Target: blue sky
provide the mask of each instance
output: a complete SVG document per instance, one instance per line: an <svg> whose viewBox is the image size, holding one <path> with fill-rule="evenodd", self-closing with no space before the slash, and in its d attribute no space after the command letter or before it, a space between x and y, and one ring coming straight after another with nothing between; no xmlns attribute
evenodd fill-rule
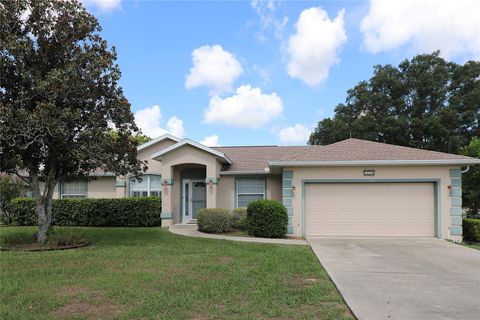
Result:
<svg viewBox="0 0 480 320"><path fill-rule="evenodd" d="M121 84L136 116L137 123L145 133L153 137L167 131L211 145L305 144L309 133L320 119L332 116L335 106L345 100L347 90L359 82L371 76L374 64L395 64L416 54L441 49L445 57L460 62L480 56L480 1L378 1L231 1L191 2L98 0L83 0L89 11L97 16L103 29L102 36L118 50L118 63L122 71Z"/></svg>

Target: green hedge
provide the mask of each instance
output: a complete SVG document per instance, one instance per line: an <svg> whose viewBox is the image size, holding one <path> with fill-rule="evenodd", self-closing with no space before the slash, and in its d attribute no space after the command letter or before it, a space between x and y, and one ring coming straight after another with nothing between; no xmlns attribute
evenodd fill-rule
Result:
<svg viewBox="0 0 480 320"><path fill-rule="evenodd" d="M472 242L479 242L480 244L480 219L463 219L463 238L465 241Z"/></svg>
<svg viewBox="0 0 480 320"><path fill-rule="evenodd" d="M231 217L230 213L227 209L217 208L205 208L200 210L198 216L197 221L198 229L203 232L212 233L222 233L230 229L230 221Z"/></svg>
<svg viewBox="0 0 480 320"><path fill-rule="evenodd" d="M288 216L286 208L279 202L272 200L257 200L252 202L248 205L247 212L247 221L248 225L247 229L249 234L257 237L276 238L280 238L285 236L287 232L288 220Z"/></svg>
<svg viewBox="0 0 480 320"><path fill-rule="evenodd" d="M141 227L160 226L161 200L158 198L150 197L152 198L134 198L102 199L54 199L52 211L53 217L53 224L60 226L97 226L120 227ZM11 206L12 224L19 225L37 225L37 218L35 210L35 200L28 198L18 198L11 201Z"/></svg>
<svg viewBox="0 0 480 320"><path fill-rule="evenodd" d="M237 208L231 211L230 224L233 229L235 229L243 231L247 230L248 223L247 222L247 217L246 208Z"/></svg>

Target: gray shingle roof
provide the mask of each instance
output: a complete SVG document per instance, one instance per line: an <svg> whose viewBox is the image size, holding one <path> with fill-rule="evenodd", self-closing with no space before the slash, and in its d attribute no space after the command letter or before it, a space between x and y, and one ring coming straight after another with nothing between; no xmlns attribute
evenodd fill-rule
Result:
<svg viewBox="0 0 480 320"><path fill-rule="evenodd" d="M261 171L268 167L268 162L282 159L289 156L303 152L310 148L317 149L323 147L319 146L234 146L232 147L214 147L213 149L222 152L232 161L231 165L225 168L225 170L232 171Z"/></svg>
<svg viewBox="0 0 480 320"><path fill-rule="evenodd" d="M224 171L261 171L268 167L269 161L339 161L400 160L466 160L473 159L465 156L400 146L352 138L324 146L250 146L228 147L215 147L214 149L224 153L232 162L232 164L223 168Z"/></svg>

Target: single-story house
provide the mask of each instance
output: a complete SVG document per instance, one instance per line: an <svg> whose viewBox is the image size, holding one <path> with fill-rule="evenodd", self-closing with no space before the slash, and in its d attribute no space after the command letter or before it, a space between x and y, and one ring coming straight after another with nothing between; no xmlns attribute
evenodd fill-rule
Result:
<svg viewBox="0 0 480 320"><path fill-rule="evenodd" d="M469 165L480 164L480 159L356 139L350 139L323 146L252 146L208 147L190 139L179 139L168 133L138 147L138 159L148 160L148 170L141 181L131 178L117 177L98 171L96 180L62 182L58 188L57 197L121 197L158 196L162 198L162 225L167 226L173 224L195 222L199 209L216 207L231 209L247 206L250 201L257 199L272 199L282 202L288 210L288 233L293 236L321 237L336 236L399 236L434 237L457 240L462 239L462 209L461 174Z"/></svg>

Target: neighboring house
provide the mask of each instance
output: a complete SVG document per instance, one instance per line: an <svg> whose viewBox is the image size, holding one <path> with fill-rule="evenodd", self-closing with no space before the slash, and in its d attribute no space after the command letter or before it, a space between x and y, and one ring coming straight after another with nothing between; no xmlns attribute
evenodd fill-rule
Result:
<svg viewBox="0 0 480 320"><path fill-rule="evenodd" d="M478 164L480 160L463 156L404 147L356 139L349 139L326 146L264 146L208 147L189 139L182 140L167 134L138 147L138 159L148 160L148 169L141 182L133 178L125 179L98 172L96 180L63 182L58 188L57 197L113 197L162 196L162 224L187 223L196 218L199 209L217 207L230 209L247 206L250 201L257 199L272 199L282 202L288 209L288 233L293 236L413 236L446 238L458 240L462 234L461 169L469 165Z"/></svg>

